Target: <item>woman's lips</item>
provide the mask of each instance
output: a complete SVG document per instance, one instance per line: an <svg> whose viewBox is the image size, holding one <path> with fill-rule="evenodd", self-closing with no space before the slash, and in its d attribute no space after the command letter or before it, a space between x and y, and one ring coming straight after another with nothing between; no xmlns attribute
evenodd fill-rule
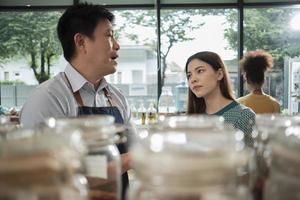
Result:
<svg viewBox="0 0 300 200"><path fill-rule="evenodd" d="M193 90L197 90L203 87L204 86L198 86L200 85L196 86L193 86L192 88Z"/></svg>

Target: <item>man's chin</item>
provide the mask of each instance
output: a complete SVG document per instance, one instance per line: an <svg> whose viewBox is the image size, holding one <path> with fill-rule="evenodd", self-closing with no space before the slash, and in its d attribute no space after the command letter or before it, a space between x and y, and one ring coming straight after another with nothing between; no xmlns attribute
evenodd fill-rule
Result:
<svg viewBox="0 0 300 200"><path fill-rule="evenodd" d="M112 66L114 67L110 67L110 71L109 69L108 74L114 74L117 70L116 66Z"/></svg>
<svg viewBox="0 0 300 200"><path fill-rule="evenodd" d="M117 70L117 65L115 65L112 69L112 73L115 73Z"/></svg>

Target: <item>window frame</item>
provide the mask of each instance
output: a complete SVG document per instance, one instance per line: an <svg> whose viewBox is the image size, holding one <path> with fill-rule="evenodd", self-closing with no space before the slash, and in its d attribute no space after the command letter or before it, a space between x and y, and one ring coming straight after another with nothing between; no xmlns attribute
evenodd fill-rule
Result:
<svg viewBox="0 0 300 200"><path fill-rule="evenodd" d="M161 36L160 31L161 24L160 17L160 13L162 9L187 8L208 8L213 9L232 8L236 8L238 12L238 57L239 59L243 57L243 52L244 40L243 36L244 10L246 8L264 8L268 7L289 6L300 6L300 2L295 0L237 0L230 3L222 3L221 0L217 2L209 3L188 3L184 2L180 3L168 3L168 0L150 0L138 1L138 4L134 3L128 3L120 0L119 4L117 0L115 4L104 4L103 6L113 10L122 9L156 9L157 25L157 52L160 52L161 42L160 37ZM71 5L75 5L81 2L85 2L85 0L73 0L72 1L72 4L69 3L71 0L57 1L62 3L56 4L52 2L48 5L42 4L38 1L31 0L26 2L32 2L30 6L26 5L21 5L19 0L8 0L6 1L1 1L0 6L0 11L28 11L32 10L37 11L62 10L66 8ZM157 86L158 90L157 98L159 99L161 92L161 62L160 53L157 53L157 67L158 77ZM242 96L244 93L242 78L238 72L239 87L238 92L239 90L238 96ZM1 96L1 88L0 90L0 98ZM101 5L101 1L96 1L100 3ZM154 3L148 3L152 1ZM1 103L1 97L0 99L0 105ZM88 2L90 0L86 0Z"/></svg>

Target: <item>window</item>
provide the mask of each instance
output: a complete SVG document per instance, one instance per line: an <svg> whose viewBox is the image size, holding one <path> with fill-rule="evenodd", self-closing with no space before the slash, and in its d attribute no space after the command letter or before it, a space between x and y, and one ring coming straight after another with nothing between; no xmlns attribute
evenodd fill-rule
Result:
<svg viewBox="0 0 300 200"><path fill-rule="evenodd" d="M85 2L106 5L113 11L116 16L115 33L121 47L119 53L117 73L107 77L108 81L117 85L123 92L131 103L138 107L142 102L147 108L150 102L157 102L158 88L157 33L156 35L157 21L155 6L160 7L160 33L161 45L160 50L162 75L163 79L162 86L167 87L173 95L172 103L178 100L184 101L185 94L179 94L176 88L183 92L186 85L184 70L186 59L195 52L207 50L216 52L222 57L229 70L230 78L237 97L239 87L238 58L239 47L238 36L243 33L244 54L248 51L259 49L265 49L273 55L275 62L273 70L267 74L264 88L265 92L275 97L281 104L283 108L289 109L289 113L298 112L300 108L300 85L299 81L300 35L300 7L290 6L294 1L296 5L300 5L299 0L246 0L242 1L232 0L160 0L161 6L156 6L156 1L150 0L134 0L127 2L120 0L79 0L78 2ZM44 8L55 5L59 8L77 2L71 0L54 1L49 3L32 0L26 2L17 0L2 0L0 4L1 9L0 16L0 58L2 69L1 83L0 87L4 87L5 81L19 80L24 83L24 87L35 85L63 70L66 65L56 34L56 24L62 12L56 11L38 10L38 7L33 11L26 9L15 11L5 10L7 6L41 6ZM242 33L238 30L238 11L239 1L244 5L244 29ZM47 58L42 59L41 46L47 46L46 51L50 59L50 64L46 63ZM6 101L1 101L3 94L1 94L0 101L4 107ZM40 68L44 66L45 72L41 74ZM37 69L38 76L35 76L33 69ZM22 101L14 100L10 102L23 102L25 95ZM246 94L247 86L243 85Z"/></svg>
<svg viewBox="0 0 300 200"><path fill-rule="evenodd" d="M20 72L14 72L15 79L16 78L18 78L20 76Z"/></svg>
<svg viewBox="0 0 300 200"><path fill-rule="evenodd" d="M271 72L267 74L267 81L264 88L264 91L277 99L284 108L289 108L289 113L298 112L299 109L292 111L292 104L298 104L299 100L299 92L297 95L290 89L297 87L291 82L292 76L296 73L295 69L298 69L297 64L298 60L296 59L300 54L300 30L297 29L299 25L300 21L298 17L300 13L300 8L288 7L278 7L274 8L253 8L245 9L244 26L244 52L253 50L262 49L266 50L272 54L274 61L274 66ZM298 80L294 79L294 84L298 84ZM292 98L295 94L297 98ZM294 26L294 22L298 26Z"/></svg>
<svg viewBox="0 0 300 200"><path fill-rule="evenodd" d="M116 86L120 88L129 100L131 105L135 105L137 108L142 102L146 108L149 106L150 102L156 102L157 98L157 69L156 46L157 36L155 31L156 21L155 11L151 9L145 10L119 10L113 11L116 17L115 30L118 41L121 47L119 51L118 65L116 75L117 82Z"/></svg>
<svg viewBox="0 0 300 200"><path fill-rule="evenodd" d="M122 72L118 71L120 72L117 72L117 83L120 84L122 83Z"/></svg>
<svg viewBox="0 0 300 200"><path fill-rule="evenodd" d="M56 26L61 13L57 11L24 11L22 12L0 12L0 30L1 34L0 41L0 55L1 65L5 71L4 76L4 81L18 81L18 83L24 83L27 87L31 89L31 85L36 85L44 80L46 80L51 77L53 71L62 71L66 65L62 55L62 51L56 33ZM11 102L21 102L17 99L13 99L10 103L6 105L4 100L1 101L3 94L0 99L2 106L16 106ZM3 82L0 87L5 87L5 84L12 84L9 82ZM18 98L18 93L14 98Z"/></svg>
<svg viewBox="0 0 300 200"><path fill-rule="evenodd" d="M172 94L179 94L173 96L173 100L175 103L180 100L180 94L176 90L183 82L187 82L185 72L185 64L189 56L201 51L212 51L218 53L225 62L229 71L231 80L237 95L238 87L238 73L237 50L237 46L231 47L230 42L237 44L237 37L235 36L228 37L227 30L230 26L237 33L237 18L238 20L237 10L233 9L218 10L210 9L167 9L162 10L161 17L162 22L161 27L162 45L161 49L162 77L165 77L163 81L163 87L172 88ZM171 110L181 111L181 108L171 108ZM225 18L230 15L232 18Z"/></svg>
<svg viewBox="0 0 300 200"><path fill-rule="evenodd" d="M142 70L132 70L132 83L135 84L141 84L143 81L143 74Z"/></svg>
<svg viewBox="0 0 300 200"><path fill-rule="evenodd" d="M4 79L5 81L9 81L9 72L5 71L7 72L4 72Z"/></svg>

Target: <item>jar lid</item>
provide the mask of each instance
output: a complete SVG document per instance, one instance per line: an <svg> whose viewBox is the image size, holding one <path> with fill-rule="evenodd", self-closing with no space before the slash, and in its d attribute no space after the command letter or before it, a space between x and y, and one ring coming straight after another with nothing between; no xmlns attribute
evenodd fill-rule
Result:
<svg viewBox="0 0 300 200"><path fill-rule="evenodd" d="M256 116L256 130L258 131L254 131L252 135L256 137L257 136L263 141L267 142L274 137L279 134L284 134L285 130L289 127L296 125L300 125L300 117L298 116L291 116L276 114L260 114Z"/></svg>
<svg viewBox="0 0 300 200"><path fill-rule="evenodd" d="M197 129L202 128L200 129L211 128L223 128L224 124L224 118L220 116L214 116L208 115L210 116L202 115L190 115L188 116L172 116L168 117L162 116L160 117L158 122L159 126L166 127L168 127L178 129L186 129L188 128L193 129Z"/></svg>
<svg viewBox="0 0 300 200"><path fill-rule="evenodd" d="M57 119L51 118L46 121L46 124L51 127L55 127L58 130L64 127L72 127L80 129L82 136L84 140L88 146L93 145L99 145L109 143L116 141L118 137L117 133L126 130L124 125L114 123L115 120L113 116L107 115L96 115L94 116L84 116L80 117L72 118Z"/></svg>
<svg viewBox="0 0 300 200"><path fill-rule="evenodd" d="M63 134L55 129L47 127L37 127L32 129L19 129L12 132L8 135L6 140L0 141L1 145L0 146L0 156L21 155L28 155L48 151L54 151L57 149L66 147L72 150L76 151L77 154L83 154L87 151L83 143L80 133L76 128L70 127L64 129L64 133L69 133L67 134Z"/></svg>
<svg viewBox="0 0 300 200"><path fill-rule="evenodd" d="M0 125L10 123L10 117L5 115L0 115Z"/></svg>
<svg viewBox="0 0 300 200"><path fill-rule="evenodd" d="M8 116L0 116L0 139L5 139L7 134L12 131L18 128L20 126L18 125L19 124L13 123L10 121L10 117Z"/></svg>
<svg viewBox="0 0 300 200"><path fill-rule="evenodd" d="M290 125L295 125L300 124L300 116L290 116L278 114L260 114L256 115L256 123L258 127L263 129L265 128L271 130L270 127L282 128L292 126Z"/></svg>

